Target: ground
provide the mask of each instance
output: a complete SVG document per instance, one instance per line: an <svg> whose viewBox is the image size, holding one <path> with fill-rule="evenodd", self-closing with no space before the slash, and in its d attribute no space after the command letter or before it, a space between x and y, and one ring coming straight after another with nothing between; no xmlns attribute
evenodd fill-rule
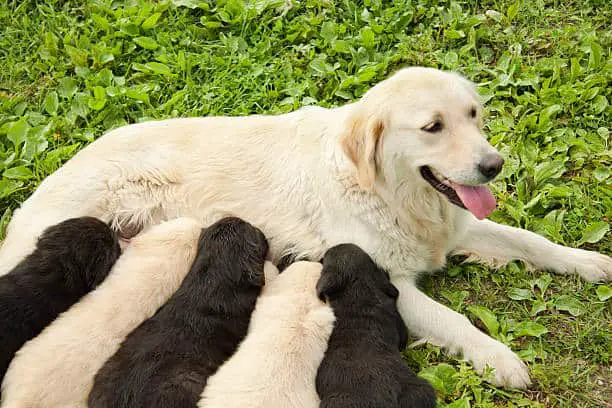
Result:
<svg viewBox="0 0 612 408"><path fill-rule="evenodd" d="M144 120L197 115L238 115L286 112L307 105L335 106L359 98L367 89L403 65L424 65L459 71L477 83L486 103L486 133L507 159L505 169L493 186L500 205L491 219L532 230L560 243L612 254L612 240L608 232L612 215L610 108L612 65L610 58L612 7L608 0L443 1L406 1L244 0L98 1L25 0L0 2L0 188L0 238L13 210L35 189L38 183L84 146L111 128ZM525 269L519 262L495 271L453 258L446 270L423 282L425 292L469 317L475 324L519 353L529 366L535 383L526 391L496 389L472 371L468 364L447 356L435 347L423 346L404 352L407 363L436 386L442 407L494 406L601 407L612 401L610 355L610 286Z"/></svg>

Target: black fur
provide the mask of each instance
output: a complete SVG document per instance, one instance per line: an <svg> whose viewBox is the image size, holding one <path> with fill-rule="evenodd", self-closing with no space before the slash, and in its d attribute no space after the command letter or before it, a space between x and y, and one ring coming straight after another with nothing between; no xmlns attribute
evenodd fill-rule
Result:
<svg viewBox="0 0 612 408"><path fill-rule="evenodd" d="M249 224L237 218L225 218L203 231L199 241L198 255L180 288L156 314L133 331L125 340L116 354L108 360L95 377L94 386L87 400L90 408L181 408L196 407L208 377L214 373L220 365L234 353L239 343L246 335L251 313L264 282L263 265L269 246L262 232Z"/></svg>
<svg viewBox="0 0 612 408"><path fill-rule="evenodd" d="M390 282L388 274L376 265L364 251L352 244L342 244L329 249L324 256L322 275L317 284L317 291L320 298L330 304L336 317L336 321L325 356L317 372L316 387L321 400L320 408L432 408L436 406L435 392L429 383L413 374L401 357L400 351L405 348L408 338L408 333L396 305L398 291Z"/></svg>
<svg viewBox="0 0 612 408"><path fill-rule="evenodd" d="M7 274L0 278L0 383L15 353L27 341L35 337L58 316L104 280L120 253L117 237L105 223L91 216L66 220L45 230L37 243L36 249Z"/></svg>

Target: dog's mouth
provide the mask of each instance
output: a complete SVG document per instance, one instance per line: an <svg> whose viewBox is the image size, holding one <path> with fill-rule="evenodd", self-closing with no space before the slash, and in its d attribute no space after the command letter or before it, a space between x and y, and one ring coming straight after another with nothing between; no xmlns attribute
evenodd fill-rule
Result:
<svg viewBox="0 0 612 408"><path fill-rule="evenodd" d="M479 219L483 219L489 215L495 208L496 202L490 190L484 185L473 186L455 183L428 166L421 166L420 171L423 178L436 190L446 196L451 203L469 211Z"/></svg>

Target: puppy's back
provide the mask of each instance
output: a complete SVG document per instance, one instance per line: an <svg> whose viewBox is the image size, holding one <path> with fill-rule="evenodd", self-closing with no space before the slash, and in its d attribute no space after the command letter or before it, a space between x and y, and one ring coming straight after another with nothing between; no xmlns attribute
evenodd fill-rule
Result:
<svg viewBox="0 0 612 408"><path fill-rule="evenodd" d="M314 383L317 369L323 357L335 318L331 308L318 299L315 287L321 272L321 264L310 262L298 262L293 264L264 288L252 316L247 336L233 356L208 380L198 407L203 408L238 408L291 407L316 408L319 402Z"/></svg>
<svg viewBox="0 0 612 408"><path fill-rule="evenodd" d="M26 344L17 354L9 368L3 384L3 408L49 408L84 407L95 374L103 364L117 349L127 334L157 310L179 286L195 257L197 241L201 231L200 223L186 218L178 218L153 227L136 237L116 263L107 279L96 289L58 318L37 337Z"/></svg>

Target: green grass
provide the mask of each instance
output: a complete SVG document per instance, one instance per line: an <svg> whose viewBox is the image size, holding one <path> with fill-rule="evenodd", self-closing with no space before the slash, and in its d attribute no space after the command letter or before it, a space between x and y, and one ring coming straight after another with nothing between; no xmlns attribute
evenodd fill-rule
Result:
<svg viewBox="0 0 612 408"><path fill-rule="evenodd" d="M241 0L176 0L169 2L115 1L0 1L0 199L0 235L14 210L36 187L38 183L84 146L111 128L138 121L183 116L287 112L309 104L333 106L355 99L400 66L421 65L457 70L478 83L488 105L487 133L506 158L505 170L494 187L500 203L493 220L530 229L562 244L612 253L612 241L608 232L612 215L610 108L612 63L610 58L612 7L607 0L524 1L386 2L260 0L246 3ZM527 391L501 390L486 383L465 364L430 345L405 352L409 364L435 384L443 407L492 406L601 407L611 400L610 289L607 285L586 283L575 277L562 277L528 271L518 262L496 271L476 265L465 265L454 259L446 272L424 282L427 293L470 317L474 323L518 352L529 364L535 384Z"/></svg>

